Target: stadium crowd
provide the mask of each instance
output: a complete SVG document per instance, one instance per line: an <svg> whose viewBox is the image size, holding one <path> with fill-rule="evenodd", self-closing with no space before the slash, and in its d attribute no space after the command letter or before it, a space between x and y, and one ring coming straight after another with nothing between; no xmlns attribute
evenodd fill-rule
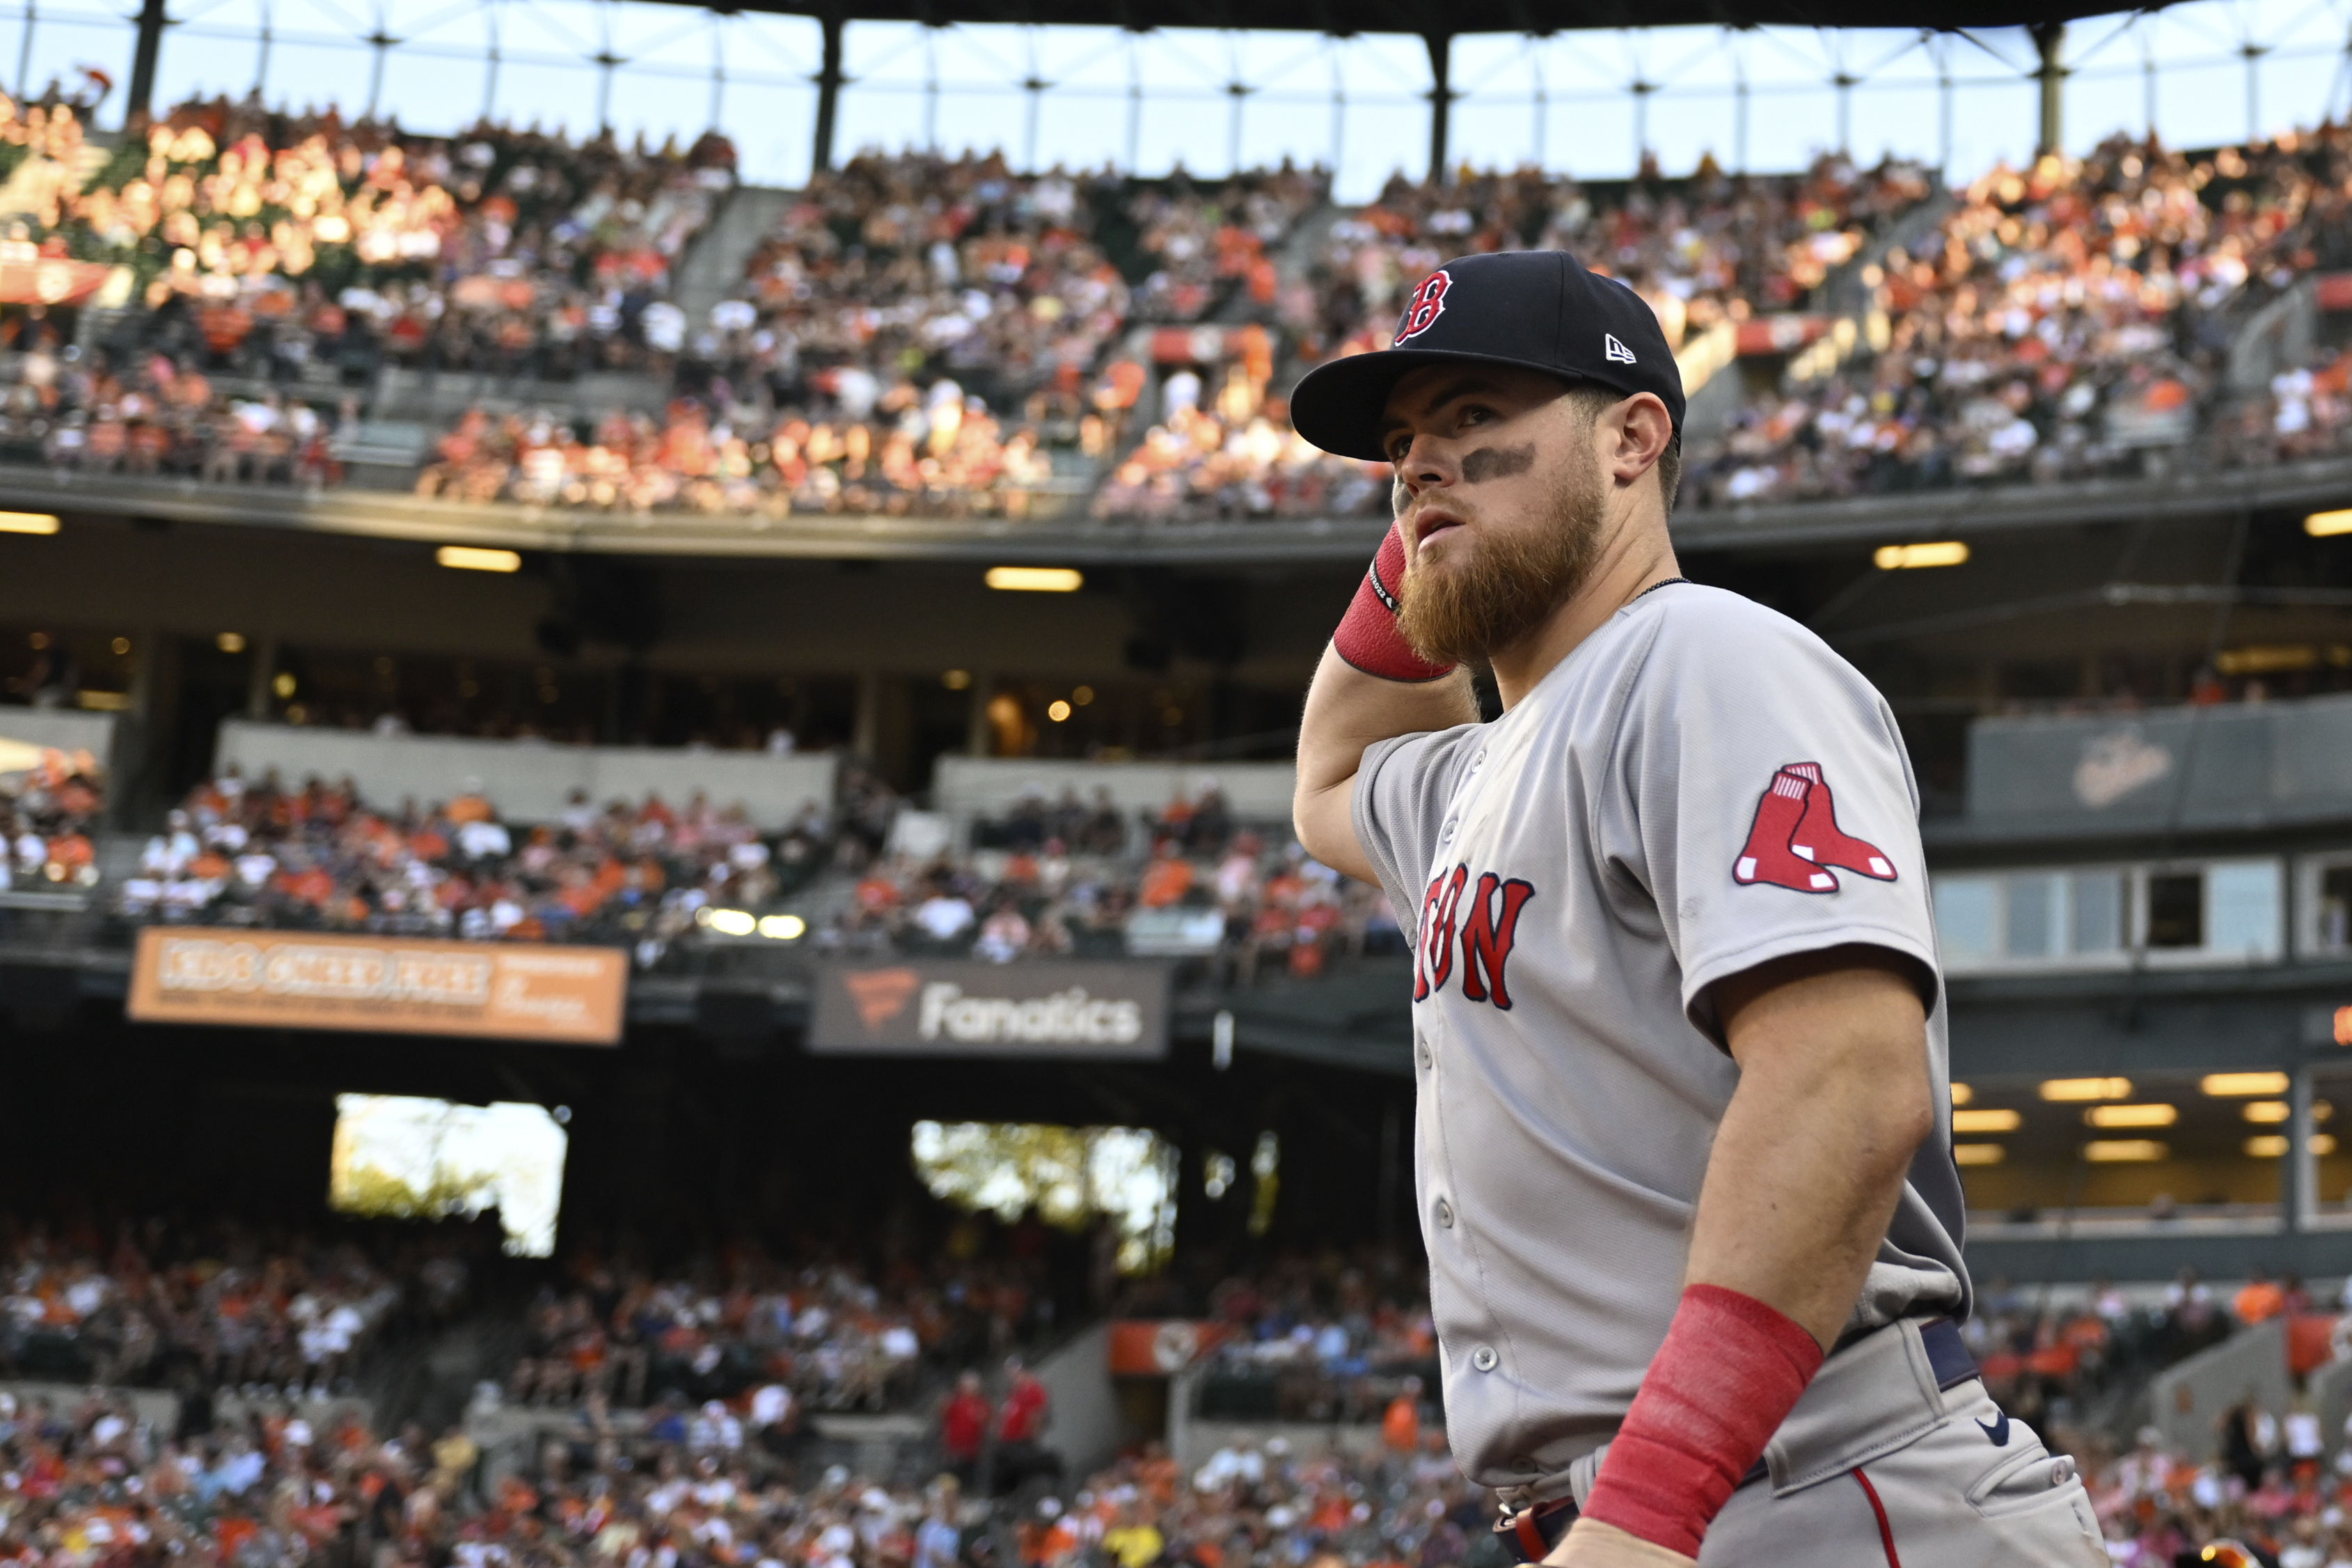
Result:
<svg viewBox="0 0 2352 1568"><path fill-rule="evenodd" d="M1284 1438L1228 1443L1183 1469L1156 1444L1144 1444L1091 1477L1033 1479L998 1516L957 1480L948 1442L920 1471L861 1479L794 1428L792 1406L758 1393L688 1410L658 1403L642 1423L618 1420L596 1399L530 1454L494 1464L464 1431L374 1433L356 1414L257 1409L236 1419L145 1426L128 1399L0 1400L0 1553L45 1568L148 1550L225 1568L381 1563L515 1563L674 1553L682 1563L767 1561L866 1568L894 1563L937 1568L996 1562L1003 1529L1019 1561L1044 1568L1244 1561L1454 1564L1471 1561L1492 1523L1493 1500L1462 1479L1422 1403L1406 1390L1383 1413L1375 1447L1350 1453L1298 1450ZM2152 1428L2122 1453L2095 1436L2051 1434L2081 1465L2114 1562L2125 1568L2169 1568L2226 1538L2244 1542L2276 1568L2330 1568L2352 1559L2343 1503L2352 1483L2326 1459L2325 1436L2308 1410L2265 1411L2242 1405L2229 1412L2216 1459L2168 1451ZM973 1410L943 1409L942 1437L1011 1415L971 1388Z"/></svg>
<svg viewBox="0 0 2352 1568"><path fill-rule="evenodd" d="M1792 383L1741 410L1719 441L1694 453L1685 486L1693 505L1731 504L2016 479L2040 482L2194 464L2217 466L2273 462L2333 443L2344 376L2330 352L2320 369L2283 366L2269 402L2231 409L2225 371L2234 332L2252 309L2312 271L2352 259L2345 179L2352 171L2352 130L2329 127L2194 157L2148 142L2116 137L2079 162L2046 156L2021 172L2000 166L1963 190L1934 232L1864 271L1884 321L1885 344L1846 371L1809 386Z"/></svg>
<svg viewBox="0 0 2352 1568"><path fill-rule="evenodd" d="M105 784L100 767L88 753L40 748L22 765L11 767L12 758L0 758L0 889L67 890L96 884L100 876L93 832L105 807Z"/></svg>
<svg viewBox="0 0 2352 1568"><path fill-rule="evenodd" d="M45 1400L0 1404L0 1553L39 1567L151 1553L224 1568L278 1568L310 1563L353 1568L371 1563L513 1563L584 1560L806 1563L823 1568L952 1568L1003 1562L1001 1545L1038 1568L1113 1559L1124 1565L1267 1560L1453 1563L1465 1557L1483 1505L1434 1441L1359 1459L1293 1452L1284 1442L1221 1450L1189 1476L1154 1445L1074 1484L1055 1484L1022 1508L1001 1543L987 1510L948 1475L923 1484L778 1458L775 1425L728 1412L669 1415L640 1433L593 1413L517 1469L488 1464L478 1444L460 1431L373 1433L357 1417L315 1419L299 1410L179 1431L147 1427L128 1404L94 1396L60 1407Z"/></svg>
<svg viewBox="0 0 2352 1568"><path fill-rule="evenodd" d="M295 789L270 776L249 781L234 770L199 785L145 847L118 898L122 915L141 918L488 938L657 942L690 928L696 912L716 902L758 906L814 875L837 841L825 809L812 801L782 832L762 835L738 807L718 808L698 793L677 808L652 795L635 808L618 801L599 808L575 790L561 822L510 827L475 786L428 808L409 801L394 811L361 800L354 786L312 779Z"/></svg>
<svg viewBox="0 0 2352 1568"><path fill-rule="evenodd" d="M1236 982L1280 972L1311 977L1335 955L1402 952L1405 944L1383 895L1313 861L1286 834L1238 823L1213 784L1132 821L1101 793L1091 806L1032 791L1003 817L975 823L972 852L917 856L887 852L898 798L854 769L836 809L811 801L782 831L761 832L739 806L719 807L698 791L677 807L659 797L598 806L576 790L559 822L513 824L470 782L446 801L390 807L363 800L355 784L246 779L235 769L197 786L144 845L112 904L124 919L489 939L604 942L632 946L647 965L723 908L765 911L790 898L818 912L810 936L819 953L967 955L1000 963L1026 956L1151 955L1211 958Z"/></svg>
<svg viewBox="0 0 2352 1568"><path fill-rule="evenodd" d="M754 1401L771 1425L786 1411L899 1408L954 1370L1029 1342L1055 1320L1055 1301L1032 1252L997 1254L898 1260L875 1269L843 1260L784 1264L754 1255L737 1255L692 1273L665 1275L599 1259L577 1260L562 1285L543 1289L529 1312L527 1345L508 1379L507 1396L519 1405L572 1406L591 1399L637 1409L653 1395L700 1406L711 1400Z"/></svg>
<svg viewBox="0 0 2352 1568"><path fill-rule="evenodd" d="M470 1271L460 1243L448 1238L371 1251L351 1242L270 1232L226 1222L200 1226L150 1220L101 1232L90 1225L0 1217L0 1369L9 1375L143 1386L172 1385L208 1390L265 1384L286 1391L345 1389L391 1324L447 1321L467 1304Z"/></svg>
<svg viewBox="0 0 2352 1568"><path fill-rule="evenodd" d="M1149 955L1213 958L1226 978L1244 983L1278 971L1303 977L1319 974L1333 955L1403 951L1404 943L1383 895L1315 862L1283 831L1271 833L1237 822L1213 782L1129 826L1104 792L1089 806L1068 789L1055 802L1033 789L1003 816L973 824L974 852L957 856L883 858L868 865L838 913L814 933L820 950L853 953L888 951L971 956L1002 964L1025 956Z"/></svg>
<svg viewBox="0 0 2352 1568"><path fill-rule="evenodd" d="M2346 362L2328 346L2247 396L2226 372L2233 335L2251 311L2304 276L2344 262L2347 131L2337 126L2196 155L2117 137L2085 158L1996 168L1921 218L1937 191L1920 167L1823 158L1800 175L1730 177L1709 160L1689 177L1589 185L1529 169L1389 185L1372 204L1327 220L1328 176L1284 165L1216 183L1010 169L1002 155L865 154L790 194L729 298L690 320L670 276L733 185L734 152L719 137L654 150L487 125L448 138L221 99L190 101L110 152L87 142L71 105L0 103L0 169L31 194L0 261L63 268L68 301L133 305L101 330L74 335L70 315L0 308L0 453L72 468L327 486L385 367L487 373L520 398L473 408L436 437L414 483L428 497L774 521L812 512L1041 517L1090 489L1095 516L1157 521L1378 513L1385 495L1377 471L1312 450L1289 429L1281 389L1303 368L1382 343L1407 287L1450 255L1525 246L1565 246L1642 293L1675 344L1759 323L1776 382L1692 440L1685 504L1699 507L1979 483L2272 463L2338 450L2352 422ZM667 405L588 408L547 392L598 370L650 377ZM1139 363L1130 329L1209 322L1182 357Z"/></svg>

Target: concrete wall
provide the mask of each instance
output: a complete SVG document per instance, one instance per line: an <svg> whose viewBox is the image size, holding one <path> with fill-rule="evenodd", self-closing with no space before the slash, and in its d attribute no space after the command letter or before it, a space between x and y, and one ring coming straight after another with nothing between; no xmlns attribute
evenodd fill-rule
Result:
<svg viewBox="0 0 2352 1568"><path fill-rule="evenodd" d="M87 750L103 765L108 764L116 727L115 715L68 709L48 709L0 705L0 737L65 751Z"/></svg>
<svg viewBox="0 0 2352 1568"><path fill-rule="evenodd" d="M761 828L779 829L812 800L830 806L839 761L831 754L779 758L759 753L642 747L605 747L439 737L392 736L231 720L222 725L214 765L221 771L235 764L250 779L275 769L289 787L310 778L355 779L363 799L390 809L411 798L423 804L445 800L474 779L505 817L528 822L558 819L572 789L583 789L599 807L615 798L637 804L651 791L679 807L699 789L722 809L740 802Z"/></svg>
<svg viewBox="0 0 2352 1568"><path fill-rule="evenodd" d="M1097 789L1108 789L1122 812L1164 810L1180 793L1191 800L1212 781L1223 791L1234 816L1246 821L1288 822L1297 772L1291 764L1261 762L1195 763L1129 762L1110 763L1055 759L982 758L947 756L940 758L932 781L935 808L961 821L982 815L1000 815L1033 786L1042 789L1048 801L1058 800L1066 787L1091 806Z"/></svg>
<svg viewBox="0 0 2352 1568"><path fill-rule="evenodd" d="M2137 715L1983 718L1969 728L1967 815L1976 824L2039 836L2063 836L2090 828L2115 830L2171 824L2177 801L2182 828L2241 828L2352 815L2352 696L2325 696L2252 705L2156 710Z"/></svg>
<svg viewBox="0 0 2352 1568"><path fill-rule="evenodd" d="M1187 1473L1200 1468L1220 1448L1229 1447L1263 1448L1269 1441L1279 1438L1286 1443L1293 1457L1328 1451L1365 1458L1377 1455L1382 1448L1382 1431L1377 1424L1324 1424L1265 1421L1217 1421L1194 1418L1182 1423L1171 1445L1172 1456Z"/></svg>
<svg viewBox="0 0 2352 1568"><path fill-rule="evenodd" d="M138 1421L167 1437L176 1428L181 1401L176 1395L167 1390L92 1386L85 1385L45 1381L8 1379L0 1381L0 1389L16 1397L21 1410L36 1400L46 1400L61 1417L69 1418L93 1394L112 1400L128 1399L134 1408Z"/></svg>
<svg viewBox="0 0 2352 1568"><path fill-rule="evenodd" d="M2150 1385L2150 1423L2163 1432L2168 1447L2200 1462L2219 1450L2218 1420L2232 1405L2250 1397L2274 1414L2286 1411L2292 1394L2286 1365L2284 1322L2276 1319L2245 1331L2179 1364L2159 1375Z"/></svg>
<svg viewBox="0 0 2352 1568"><path fill-rule="evenodd" d="M1051 1398L1051 1418L1043 1442L1063 1458L1066 1475L1075 1481L1108 1463L1117 1453L1119 1437L1119 1414L1109 1370L1109 1325L1106 1322L1090 1327L1034 1365L1033 1370Z"/></svg>
<svg viewBox="0 0 2352 1568"><path fill-rule="evenodd" d="M2305 1394L2311 1408L2320 1419L2322 1435L2331 1458L2345 1446L2347 1416L2352 1416L2352 1360L2336 1360L2314 1370L2306 1379Z"/></svg>

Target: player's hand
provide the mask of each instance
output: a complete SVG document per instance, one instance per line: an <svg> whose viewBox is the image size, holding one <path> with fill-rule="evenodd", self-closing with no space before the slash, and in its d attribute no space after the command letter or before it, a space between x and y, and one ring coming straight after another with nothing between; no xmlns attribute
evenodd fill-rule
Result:
<svg viewBox="0 0 2352 1568"><path fill-rule="evenodd" d="M1542 1562L1549 1568L1693 1568L1695 1560L1643 1540L1616 1527L1588 1518L1578 1519L1562 1540Z"/></svg>

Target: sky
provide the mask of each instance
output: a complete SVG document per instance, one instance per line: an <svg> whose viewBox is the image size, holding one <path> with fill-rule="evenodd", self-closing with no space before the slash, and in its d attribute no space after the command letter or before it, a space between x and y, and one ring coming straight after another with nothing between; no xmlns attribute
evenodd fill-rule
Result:
<svg viewBox="0 0 2352 1568"><path fill-rule="evenodd" d="M454 131L483 116L585 133L602 120L656 141L719 125L736 143L751 183L796 186L812 162L818 28L805 17L719 14L645 0L172 0L157 101L256 88L273 104L379 108L417 131ZM1392 172L1427 170L1430 62L1419 38L1170 29L1137 36L1110 28L851 23L836 153L869 147L1003 148L1016 162L1212 173L1291 159L1335 166L1341 200L1368 200ZM1791 170L1842 144L1866 162L1891 152L1969 177L2032 152L2038 99L2032 47L2018 28L1925 37L1915 31L1688 28L1461 37L1454 43L1454 159L1480 168L1529 162L1597 180L1630 174L1646 144L1668 173L1687 172L1703 155L1759 171ZM2352 0L2200 0L2158 12L2089 18L2068 27L2065 143L2079 152L2114 132L2154 129L2174 145L2210 145L2312 124L2352 99L2345 52ZM20 0L0 17L0 85L22 92L93 67L127 80L132 30L107 0ZM1858 80L1843 96L1829 83L1842 74Z"/></svg>

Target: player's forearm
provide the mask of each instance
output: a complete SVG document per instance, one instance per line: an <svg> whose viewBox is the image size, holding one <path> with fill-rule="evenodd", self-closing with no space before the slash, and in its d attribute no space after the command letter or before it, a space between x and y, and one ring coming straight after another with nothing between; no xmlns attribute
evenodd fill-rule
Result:
<svg viewBox="0 0 2352 1568"><path fill-rule="evenodd" d="M1323 863L1370 881L1371 874L1355 841L1349 799L1364 750L1376 742L1399 736L1437 730L1477 720L1478 711L1467 673L1458 669L1436 681L1402 682L1373 676L1355 668L1328 645L1307 695L1301 721L1294 816L1301 843Z"/></svg>
<svg viewBox="0 0 2352 1568"><path fill-rule="evenodd" d="M1805 1329L1827 1351L1849 1319L1899 1198L1912 1156L1934 1126L1922 1008L1909 978L1897 968L1866 962L1852 967L1825 967L1758 994L1729 1020L1728 1035L1742 1074L1711 1153L1693 1233L1686 1281L1740 1292L1770 1306Z"/></svg>

